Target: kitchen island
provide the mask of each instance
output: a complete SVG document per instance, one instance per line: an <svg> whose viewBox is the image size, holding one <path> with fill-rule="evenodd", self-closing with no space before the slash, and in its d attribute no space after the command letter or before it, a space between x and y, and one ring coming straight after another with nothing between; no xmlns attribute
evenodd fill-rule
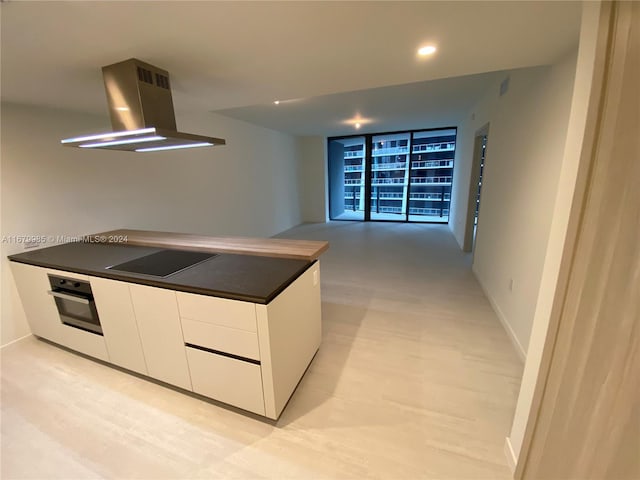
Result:
<svg viewBox="0 0 640 480"><path fill-rule="evenodd" d="M29 323L34 335L140 374L273 419L278 418L319 347L321 331L319 256L329 245L325 242L266 239L226 239L163 233L119 230L84 237L84 241L63 244L10 256L13 275ZM149 274L160 271L154 262L171 257L166 274ZM175 256L195 259L183 265L175 262ZM74 287L90 292L78 299ZM193 255L185 252L205 252Z"/></svg>

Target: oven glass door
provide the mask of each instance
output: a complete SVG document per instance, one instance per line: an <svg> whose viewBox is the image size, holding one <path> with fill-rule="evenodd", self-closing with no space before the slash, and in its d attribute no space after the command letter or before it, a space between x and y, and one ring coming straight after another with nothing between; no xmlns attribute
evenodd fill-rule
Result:
<svg viewBox="0 0 640 480"><path fill-rule="evenodd" d="M55 298L56 305L62 322L65 324L86 330L95 333L102 334L102 330L93 298L61 290L56 290L51 293Z"/></svg>

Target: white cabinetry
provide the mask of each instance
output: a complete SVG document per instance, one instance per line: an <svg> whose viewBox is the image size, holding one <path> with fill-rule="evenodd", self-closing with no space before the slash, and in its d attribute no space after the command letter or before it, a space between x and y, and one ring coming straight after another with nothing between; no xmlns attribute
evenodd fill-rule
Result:
<svg viewBox="0 0 640 480"><path fill-rule="evenodd" d="M214 297L181 292L177 292L177 296L181 317L208 323L255 333L257 330L255 312L255 304L251 303Z"/></svg>
<svg viewBox="0 0 640 480"><path fill-rule="evenodd" d="M228 353L249 359L256 360L260 359L258 340L256 333L248 332L242 330L214 325L207 323L182 318L182 325L185 343L205 347L209 349Z"/></svg>
<svg viewBox="0 0 640 480"><path fill-rule="evenodd" d="M131 296L149 376L184 389L192 390L184 343L176 299L176 291L135 284L129 284Z"/></svg>
<svg viewBox="0 0 640 480"><path fill-rule="evenodd" d="M181 292L177 292L177 299L179 307L185 342L243 357L255 360L260 359L256 323L255 304L247 302L238 301Z"/></svg>
<svg viewBox="0 0 640 480"><path fill-rule="evenodd" d="M104 361L109 361L109 357L103 336L81 330L61 323L60 326L61 331L60 340L56 342L71 349Z"/></svg>
<svg viewBox="0 0 640 480"><path fill-rule="evenodd" d="M177 292L177 296L191 377L194 392L201 394L261 415L265 414L260 362L260 351L257 333L255 304L181 292Z"/></svg>
<svg viewBox="0 0 640 480"><path fill-rule="evenodd" d="M260 365L193 348L186 347L193 386L193 391L206 396L261 415L265 415Z"/></svg>
<svg viewBox="0 0 640 480"><path fill-rule="evenodd" d="M194 391L207 396L274 419L278 418L319 347L321 339L321 307L319 269L318 261L266 306L187 293L177 292L177 296L185 342L199 348L187 347L187 354Z"/></svg>
<svg viewBox="0 0 640 480"><path fill-rule="evenodd" d="M319 347L321 336L321 314L319 261L313 265L267 305L194 294L53 270L11 262L15 280L29 322L34 334L73 349L162 381L273 419L278 418ZM60 320L54 299L46 293L50 288L47 273L90 281L104 337L63 325Z"/></svg>
<svg viewBox="0 0 640 480"><path fill-rule="evenodd" d="M317 351L321 341L321 318L320 271L319 262L317 262L271 302L266 305L256 305L258 336L260 347L262 375L265 403L265 415L270 418L278 418Z"/></svg>
<svg viewBox="0 0 640 480"><path fill-rule="evenodd" d="M131 299L130 288L128 283L97 277L91 277L90 282L111 363L122 367L146 375L148 374L135 315Z"/></svg>
<svg viewBox="0 0 640 480"><path fill-rule="evenodd" d="M15 262L10 262L19 295L28 321L33 334L85 354L105 361L109 360L104 338L99 335L65 325L61 322L54 298L47 293L51 288L49 283L48 274L87 281L88 277L84 275L44 268Z"/></svg>
<svg viewBox="0 0 640 480"><path fill-rule="evenodd" d="M21 263L10 262L16 286L31 330L34 335L59 343L61 339L60 324L60 319L54 299L46 293L51 289L45 269Z"/></svg>

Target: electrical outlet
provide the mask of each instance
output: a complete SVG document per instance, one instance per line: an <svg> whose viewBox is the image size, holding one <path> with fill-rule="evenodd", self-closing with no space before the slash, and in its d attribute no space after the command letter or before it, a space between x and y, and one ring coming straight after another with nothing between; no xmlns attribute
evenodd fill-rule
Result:
<svg viewBox="0 0 640 480"><path fill-rule="evenodd" d="M509 286L508 284L509 291L513 291L513 279L509 279Z"/></svg>

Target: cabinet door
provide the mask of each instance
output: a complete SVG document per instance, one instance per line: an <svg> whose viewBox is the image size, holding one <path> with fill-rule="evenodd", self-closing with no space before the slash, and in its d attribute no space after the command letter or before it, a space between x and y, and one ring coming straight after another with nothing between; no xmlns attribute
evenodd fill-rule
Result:
<svg viewBox="0 0 640 480"><path fill-rule="evenodd" d="M109 356L111 362L124 368L146 375L148 374L137 324L130 293L129 284L104 278L91 277L90 281Z"/></svg>
<svg viewBox="0 0 640 480"><path fill-rule="evenodd" d="M33 334L57 343L61 343L61 324L54 298L46 293L51 289L46 270L40 267L14 262L10 262L13 275L26 317Z"/></svg>
<svg viewBox="0 0 640 480"><path fill-rule="evenodd" d="M170 290L141 285L131 284L130 289L131 296L149 376L165 382L188 390L192 390L175 292Z"/></svg>

